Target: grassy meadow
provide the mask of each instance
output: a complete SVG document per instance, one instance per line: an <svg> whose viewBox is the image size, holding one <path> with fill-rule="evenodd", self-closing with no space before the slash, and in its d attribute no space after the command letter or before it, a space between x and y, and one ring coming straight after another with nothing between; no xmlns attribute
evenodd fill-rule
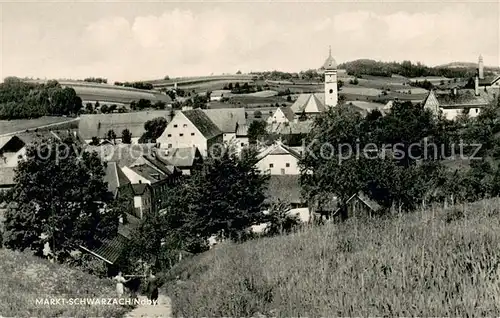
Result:
<svg viewBox="0 0 500 318"><path fill-rule="evenodd" d="M57 305L46 305L36 304L36 299L65 298L108 298L115 297L115 284L110 280L104 280L68 267L52 263L25 253L16 252L5 249L0 249L0 271L3 277L0 292L0 316L9 317L118 317L130 310L118 305Z"/></svg>
<svg viewBox="0 0 500 318"><path fill-rule="evenodd" d="M352 316L491 316L500 314L500 230L500 198L447 209L435 208L409 214L366 221L351 219L342 224L334 224L304 229L292 235L255 240L239 245L231 244L223 245L178 265L169 274L180 279L168 287L174 306L174 316L236 316L240 317L254 315L303 317Z"/></svg>
<svg viewBox="0 0 500 318"><path fill-rule="evenodd" d="M16 132L22 132L50 125L49 127L53 129L67 129L74 128L78 127L78 120L74 118L62 117L56 117L47 116L34 119L27 119L5 120L0 120L0 135L5 134Z"/></svg>

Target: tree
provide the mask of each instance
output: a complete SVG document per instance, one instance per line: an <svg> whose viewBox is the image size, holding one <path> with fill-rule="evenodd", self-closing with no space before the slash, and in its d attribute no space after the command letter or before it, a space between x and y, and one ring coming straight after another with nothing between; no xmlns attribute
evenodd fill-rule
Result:
<svg viewBox="0 0 500 318"><path fill-rule="evenodd" d="M27 148L26 159L21 160L17 169L15 177L15 185L12 190L12 200L17 204L17 208L8 210L5 216L6 246L16 250L33 249L37 255L41 255L42 249L45 243L49 242L52 251L59 261L66 259L71 251L82 244L90 248L98 246L99 240L111 237L117 233L109 233L109 228L116 229L118 224L117 210L107 208L107 186L103 179L104 175L104 166L96 153L83 152L76 143L70 140L60 141L51 140L36 146L32 145Z"/></svg>
<svg viewBox="0 0 500 318"><path fill-rule="evenodd" d="M90 143L89 144L89 145L94 146L96 146L100 144L100 141L98 137L94 136L93 136Z"/></svg>
<svg viewBox="0 0 500 318"><path fill-rule="evenodd" d="M231 83L229 83L227 87L229 91L230 89L232 92L233 88L233 84Z"/></svg>
<svg viewBox="0 0 500 318"><path fill-rule="evenodd" d="M115 134L114 130L109 130L106 135L106 138L111 141L113 141L113 143L116 143L116 132Z"/></svg>
<svg viewBox="0 0 500 318"><path fill-rule="evenodd" d="M291 95L288 95L287 98L287 102L292 102L292 98Z"/></svg>
<svg viewBox="0 0 500 318"><path fill-rule="evenodd" d="M157 101L156 103L155 101L154 108L157 109L162 110L166 108L166 103L163 101Z"/></svg>
<svg viewBox="0 0 500 318"><path fill-rule="evenodd" d="M137 108L140 110L147 108L151 108L151 101L146 99L140 99L138 103L137 104Z"/></svg>
<svg viewBox="0 0 500 318"><path fill-rule="evenodd" d="M235 73L238 74L242 74L240 70L239 70Z"/></svg>
<svg viewBox="0 0 500 318"><path fill-rule="evenodd" d="M143 143L152 142L152 143L156 142L156 139L160 137L165 129L167 125L167 120L163 117L159 117L153 119L146 122L144 126L146 132L142 135L138 142Z"/></svg>
<svg viewBox="0 0 500 318"><path fill-rule="evenodd" d="M266 220L268 224L266 228L266 235L272 236L285 234L291 232L300 225L300 219L295 215L290 215L289 212L291 208L289 204L280 200L272 203L269 208L268 213L266 216Z"/></svg>
<svg viewBox="0 0 500 318"><path fill-rule="evenodd" d="M122 143L127 144L131 144L132 135L130 131L128 129L124 129L122 132Z"/></svg>
<svg viewBox="0 0 500 318"><path fill-rule="evenodd" d="M266 129L267 125L268 124L264 121L260 120L253 120L249 126L248 131L249 142L254 145L257 141L267 137L268 133Z"/></svg>
<svg viewBox="0 0 500 318"><path fill-rule="evenodd" d="M88 113L92 113L93 111L93 107L92 103L86 103L86 109Z"/></svg>
<svg viewBox="0 0 500 318"><path fill-rule="evenodd" d="M337 83L337 88L339 91L342 86L343 88L344 82L342 80L338 80Z"/></svg>
<svg viewBox="0 0 500 318"><path fill-rule="evenodd" d="M260 118L258 119L262 118L262 112L260 110L256 110L254 113L254 118Z"/></svg>
<svg viewBox="0 0 500 318"><path fill-rule="evenodd" d="M109 109L107 105L105 104L101 106L100 109L101 113L105 114L109 112Z"/></svg>

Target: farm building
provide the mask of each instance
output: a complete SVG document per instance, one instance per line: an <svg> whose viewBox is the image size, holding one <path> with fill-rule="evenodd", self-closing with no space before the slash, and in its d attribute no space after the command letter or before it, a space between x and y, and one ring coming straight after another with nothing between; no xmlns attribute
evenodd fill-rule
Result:
<svg viewBox="0 0 500 318"><path fill-rule="evenodd" d="M153 149L150 154L145 157L151 161L155 160L159 161L164 165L169 166L173 166L180 170L183 175L190 175L193 169L198 165L202 163L203 158L198 148L194 147L188 147L184 148L177 148L157 149Z"/></svg>
<svg viewBox="0 0 500 318"><path fill-rule="evenodd" d="M274 113L267 119L267 123L270 124L274 124L287 123L294 122L295 116L294 112L291 107L278 107Z"/></svg>
<svg viewBox="0 0 500 318"><path fill-rule="evenodd" d="M326 111L326 108L324 100L324 94L317 93L315 94L301 94L290 108L294 112L296 120L300 120L304 119L311 118L321 113Z"/></svg>
<svg viewBox="0 0 500 318"><path fill-rule="evenodd" d="M132 143L136 144L138 140L145 132L144 124L148 121L160 117L165 118L168 122L172 114L170 110L165 110L163 111L145 111L129 113L101 114L87 114L81 115L78 130L78 137L87 144L91 142L93 137L96 137L100 139L106 139L108 131L113 130L116 135L116 142L121 142L122 133L126 128L132 133Z"/></svg>
<svg viewBox="0 0 500 318"><path fill-rule="evenodd" d="M226 143L231 143L236 144L238 150L248 145L248 139L245 113L244 108L236 108L234 109L211 109L203 110L199 109L177 112L173 119L167 126L164 132L157 140L160 148L186 148L197 147L203 156L207 156L212 145Z"/></svg>
<svg viewBox="0 0 500 318"><path fill-rule="evenodd" d="M332 216L338 216L344 219L354 217L368 217L375 216L382 208L378 203L370 199L366 194L359 192L361 193L354 194L342 205L338 207Z"/></svg>
<svg viewBox="0 0 500 318"><path fill-rule="evenodd" d="M471 117L475 117L480 113L481 109L489 105L497 97L496 93L484 91L478 88L474 90L469 89L453 90L451 92L447 91L430 91L423 103L424 108L431 110L435 114L442 112L447 119L453 119L462 114L467 114Z"/></svg>
<svg viewBox="0 0 500 318"><path fill-rule="evenodd" d="M272 175L300 175L300 169L298 163L301 156L298 152L285 145L278 139L274 144L262 150L257 156L258 161L256 164L257 168L263 173L268 173Z"/></svg>

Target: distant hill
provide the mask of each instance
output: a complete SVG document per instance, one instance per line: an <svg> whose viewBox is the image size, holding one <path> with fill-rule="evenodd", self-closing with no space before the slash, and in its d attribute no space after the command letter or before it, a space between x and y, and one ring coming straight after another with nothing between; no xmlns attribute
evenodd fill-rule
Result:
<svg viewBox="0 0 500 318"><path fill-rule="evenodd" d="M451 62L449 63L443 64L435 67L438 68L449 68L453 69L454 68L459 68L476 69L478 66L478 64L473 62ZM500 67L488 66L483 67L487 70L498 71L500 70Z"/></svg>

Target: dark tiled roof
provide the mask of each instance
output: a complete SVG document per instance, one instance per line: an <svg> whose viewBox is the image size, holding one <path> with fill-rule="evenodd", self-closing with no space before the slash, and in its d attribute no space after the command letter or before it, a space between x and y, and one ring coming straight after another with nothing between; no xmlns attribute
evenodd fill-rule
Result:
<svg viewBox="0 0 500 318"><path fill-rule="evenodd" d="M298 175L271 175L269 181L267 193L268 199L270 201L279 199L291 203L302 203L306 200L302 200L301 191L299 180L300 176Z"/></svg>
<svg viewBox="0 0 500 318"><path fill-rule="evenodd" d="M212 120L208 116L203 110L197 109L192 110L182 111L182 112L197 128L204 136L205 138L210 139L223 133Z"/></svg>
<svg viewBox="0 0 500 318"><path fill-rule="evenodd" d="M196 158L202 158L199 150L195 147L186 147L184 148L170 148L165 151L163 150L158 150L156 153L156 158L167 164L177 167L192 167L194 163Z"/></svg>
<svg viewBox="0 0 500 318"><path fill-rule="evenodd" d="M133 138L142 136L145 131L144 126L146 122L155 118L162 117L169 121L171 110L164 110L162 111L148 111L125 113L101 114L85 114L80 116L79 127L78 132L81 138L88 141L94 137L104 138L109 130L113 130L116 134L118 138L120 138L123 130L128 129L132 134Z"/></svg>
<svg viewBox="0 0 500 318"><path fill-rule="evenodd" d="M102 245L98 248L90 251L95 254L104 259L112 264L116 262L127 246L128 242L128 239L121 235L116 235L113 239L109 240L103 240Z"/></svg>
<svg viewBox="0 0 500 318"><path fill-rule="evenodd" d="M295 114L291 108L291 107L281 107L280 109L288 120L293 122Z"/></svg>
<svg viewBox="0 0 500 318"><path fill-rule="evenodd" d="M149 154L154 145L150 144L135 144L131 145L123 144L116 145L90 146L86 146L85 150L90 152L95 151L99 154L101 158L106 161L112 161L116 162L121 167L130 166L145 155Z"/></svg>
<svg viewBox="0 0 500 318"><path fill-rule="evenodd" d="M237 124L246 124L245 109L243 108L225 108L223 109L211 109L203 110L213 123L224 133L235 133L237 128Z"/></svg>
<svg viewBox="0 0 500 318"><path fill-rule="evenodd" d="M145 191L148 186L148 184L144 183L141 183L137 184L132 184L132 187L135 195L140 195L144 194Z"/></svg>
<svg viewBox="0 0 500 318"><path fill-rule="evenodd" d="M153 183L154 183L165 179L169 177L157 169L154 168L147 164L144 164L140 165L135 165L129 168L141 176Z"/></svg>
<svg viewBox="0 0 500 318"><path fill-rule="evenodd" d="M108 162L105 170L105 174L104 181L107 182L108 186L108 191L115 195L119 187L126 184L131 183L123 172L119 167L116 162Z"/></svg>
<svg viewBox="0 0 500 318"><path fill-rule="evenodd" d="M480 95L476 96L474 90L470 89L463 89L458 91L458 95L454 96L448 93L450 92L443 93L439 93L435 95L441 107L458 106L485 106L489 104L493 97L482 89L479 89L479 94Z"/></svg>

